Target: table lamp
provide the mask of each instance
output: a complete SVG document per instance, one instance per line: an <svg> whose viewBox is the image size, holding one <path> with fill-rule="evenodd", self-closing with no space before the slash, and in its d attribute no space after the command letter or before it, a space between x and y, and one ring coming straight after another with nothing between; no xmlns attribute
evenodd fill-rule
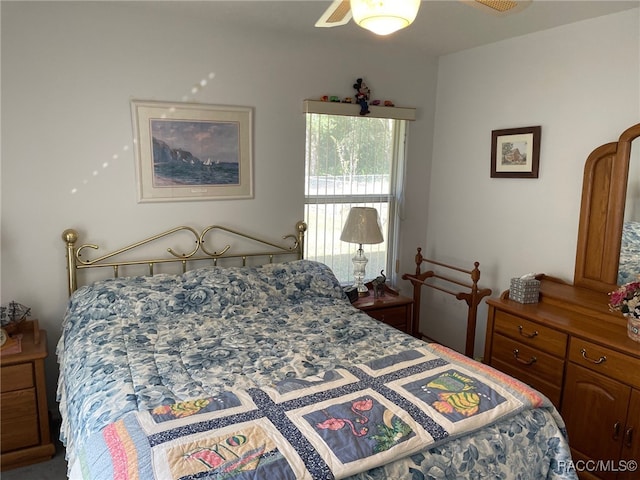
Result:
<svg viewBox="0 0 640 480"><path fill-rule="evenodd" d="M358 244L359 248L352 260L354 265L354 277L355 281L354 286L357 290L359 296L364 296L368 295L368 288L364 285L365 269L368 260L364 253L362 246L364 244L375 244L384 242L377 210L370 207L352 207L349 213L340 237L341 241Z"/></svg>

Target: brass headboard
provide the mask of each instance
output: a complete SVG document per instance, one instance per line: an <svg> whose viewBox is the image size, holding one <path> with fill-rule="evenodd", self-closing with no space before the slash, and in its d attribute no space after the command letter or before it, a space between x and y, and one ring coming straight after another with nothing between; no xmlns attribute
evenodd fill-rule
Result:
<svg viewBox="0 0 640 480"><path fill-rule="evenodd" d="M187 271L187 262L194 262L206 260L213 261L213 265L217 265L218 260L224 258L241 258L243 267L249 257L266 257L269 263L273 262L274 258L286 255L302 260L304 251L304 239L307 226L304 222L300 221L296 223L296 233L283 236L283 240L290 240L290 245L279 245L263 239L225 227L217 225L208 226L199 233L196 229L186 226L180 226L152 236L96 258L92 259L82 257L85 250L89 249L98 250L98 246L94 244L75 245L79 238L77 230L68 229L63 232L62 237L66 244L66 249L68 281L68 291L70 295L78 288L77 270L100 267L111 267L115 278L119 273L119 267L133 265L148 265L149 276L154 274L154 266L158 264L181 262L183 272ZM133 259L127 259L117 260L116 257L153 242L180 234L187 231L194 236L195 245L191 251L186 253L179 253L170 248L165 249L168 255L163 258ZM235 251L230 244L226 244L223 248L218 251L207 247L206 239L216 231L231 235L237 238L239 243L247 239L256 249L260 248L267 249L240 253Z"/></svg>

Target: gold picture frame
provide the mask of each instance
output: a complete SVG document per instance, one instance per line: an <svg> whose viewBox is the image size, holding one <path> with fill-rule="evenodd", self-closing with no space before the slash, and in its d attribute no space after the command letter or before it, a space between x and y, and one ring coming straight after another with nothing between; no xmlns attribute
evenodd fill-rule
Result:
<svg viewBox="0 0 640 480"><path fill-rule="evenodd" d="M491 157L491 178L538 178L541 128L540 126L497 130L492 130Z"/></svg>
<svg viewBox="0 0 640 480"><path fill-rule="evenodd" d="M134 138L139 202L195 201L199 200L244 199L253 197L252 133L253 108L249 107L133 100L131 104Z"/></svg>

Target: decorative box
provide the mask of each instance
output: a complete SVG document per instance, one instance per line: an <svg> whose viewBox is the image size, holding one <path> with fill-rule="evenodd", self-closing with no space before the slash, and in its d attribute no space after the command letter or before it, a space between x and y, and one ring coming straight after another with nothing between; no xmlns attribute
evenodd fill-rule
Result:
<svg viewBox="0 0 640 480"><path fill-rule="evenodd" d="M637 342L640 342L640 319L629 315L625 315L627 319L627 330L629 338Z"/></svg>
<svg viewBox="0 0 640 480"><path fill-rule="evenodd" d="M516 277L511 279L510 285L509 296L510 299L523 304L536 303L539 301L539 297L540 281L533 278L527 278L525 279Z"/></svg>

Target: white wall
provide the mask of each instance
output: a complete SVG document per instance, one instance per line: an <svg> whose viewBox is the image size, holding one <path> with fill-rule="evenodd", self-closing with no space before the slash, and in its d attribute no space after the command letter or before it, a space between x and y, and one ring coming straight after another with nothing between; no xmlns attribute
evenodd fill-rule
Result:
<svg viewBox="0 0 640 480"><path fill-rule="evenodd" d="M303 218L304 130L303 100L329 94L352 97L354 80L363 75L375 95L394 100L397 105L418 107L418 120L410 125L409 188L424 181L430 153L436 76L436 59L417 61L416 52L385 50L381 45L332 43L329 36L288 38L277 33L233 29L219 16L184 16L187 7L166 2L2 2L2 172L1 303L13 300L29 305L49 334L49 357L47 365L49 396L53 398L57 378L55 348L67 299L65 279L65 250L60 234L70 226L80 231L82 241L100 243L103 253L182 223L196 227L217 223L253 233L262 232L274 241L294 231L295 222ZM242 105L254 107L254 164L255 198L250 200L137 204L130 107L130 99L181 101L186 96L191 101L221 105ZM426 204L427 189L413 194L414 205L405 209L406 223L412 223L404 237L411 251L423 238L427 220L419 214ZM190 89L211 73L216 75L195 96Z"/></svg>
<svg viewBox="0 0 640 480"><path fill-rule="evenodd" d="M492 288L494 297L509 287L509 279L531 271L573 280L583 166L587 156L597 146L617 139L621 132L640 120L640 28L638 9L532 34L439 58L437 95L428 224L425 248L428 256L468 267L476 260L481 263L481 287ZM491 130L524 127L542 126L539 179L490 179ZM463 350L467 306L437 292L428 295L423 308L422 330L446 344ZM486 304L482 305L476 339L476 355L482 355L486 317Z"/></svg>

